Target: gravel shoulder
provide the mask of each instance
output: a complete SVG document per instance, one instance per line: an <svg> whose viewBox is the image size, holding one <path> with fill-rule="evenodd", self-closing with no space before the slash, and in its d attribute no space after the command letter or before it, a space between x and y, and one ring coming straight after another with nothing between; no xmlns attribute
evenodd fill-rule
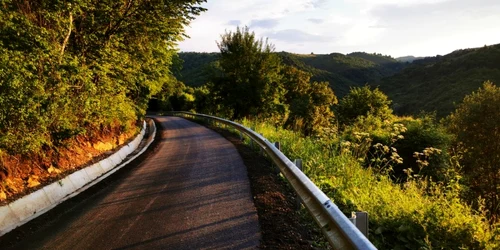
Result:
<svg viewBox="0 0 500 250"><path fill-rule="evenodd" d="M261 228L262 240L260 248L265 249L330 249L327 242L311 217L304 208L298 210L295 192L288 184L285 179L275 172L271 162L267 158L243 143L238 135L222 128L211 126L204 124L220 134L235 145L247 168L253 197L257 211Z"/></svg>

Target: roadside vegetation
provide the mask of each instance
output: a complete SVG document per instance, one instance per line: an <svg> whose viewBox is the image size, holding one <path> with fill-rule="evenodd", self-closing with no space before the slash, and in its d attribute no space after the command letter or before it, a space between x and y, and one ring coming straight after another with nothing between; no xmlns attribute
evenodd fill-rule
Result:
<svg viewBox="0 0 500 250"><path fill-rule="evenodd" d="M45 180L56 177L63 172L69 171L90 160L95 156L118 146L136 133L138 129L136 123L143 119L150 97L161 91L163 86L174 81L170 67L176 52L175 43L183 38L184 26L204 9L197 7L203 0L135 1L30 1L0 0L0 27L0 202L24 192L27 187L35 187Z"/></svg>
<svg viewBox="0 0 500 250"><path fill-rule="evenodd" d="M447 119L438 120L435 114L423 113L416 116L395 116L391 108L391 101L380 89L367 86L354 87L339 100L326 82L311 81L311 74L284 63L267 41L258 38L246 28L239 28L235 31L224 34L218 44L221 52L217 60L212 62L209 81L204 85L197 88L187 87L180 83L176 93L165 100L164 106L171 107L175 102L177 110L191 110L236 120L262 134L270 140L281 142L285 154L291 159L300 158L305 162L304 172L348 215L352 211L367 211L370 215L370 240L381 249L495 249L500 247L500 228L498 198L500 169L497 157L500 153L497 143L500 139L498 115L495 111L500 108L500 90L494 84L487 82L478 90L466 98Z"/></svg>

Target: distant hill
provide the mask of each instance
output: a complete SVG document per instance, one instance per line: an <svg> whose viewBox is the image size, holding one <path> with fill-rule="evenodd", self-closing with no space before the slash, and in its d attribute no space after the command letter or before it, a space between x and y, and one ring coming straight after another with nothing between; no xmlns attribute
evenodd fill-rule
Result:
<svg viewBox="0 0 500 250"><path fill-rule="evenodd" d="M362 52L357 52L346 55L338 53L327 54L309 55L294 54L286 52L280 52L279 54L282 58L284 63L294 66L312 74L312 80L317 81L325 81L329 82L331 87L337 96L341 97L348 93L351 87L356 86L363 86L369 83L373 83L387 76L391 76L405 68L405 64L397 61L393 58L376 54L370 54Z"/></svg>
<svg viewBox="0 0 500 250"><path fill-rule="evenodd" d="M424 57L407 56L403 56L405 57L400 57L396 58L397 61L402 62L407 62L411 63L416 60L423 59Z"/></svg>
<svg viewBox="0 0 500 250"><path fill-rule="evenodd" d="M346 55L349 57L356 57L364 59L372 62L376 64L382 65L398 63L398 60L393 58L392 57L376 53L370 54L371 53L361 52L354 52Z"/></svg>
<svg viewBox="0 0 500 250"><path fill-rule="evenodd" d="M454 103L458 103L468 94L478 89L484 81L490 80L497 84L500 84L500 44L478 48L458 50L444 56L428 57L415 61L402 71L395 75L381 80L376 85L392 99L395 112L399 114L417 114L422 110L431 112L436 111L439 118L451 113L454 109Z"/></svg>
<svg viewBox="0 0 500 250"><path fill-rule="evenodd" d="M404 68L407 64L399 62L393 58L379 54L370 54L362 52L357 52L346 55L338 53L315 55L313 54L309 55L296 54L285 52L277 53L285 64L294 66L313 75L311 80L318 81L325 81L329 82L336 95L340 97L348 93L351 86L362 86L368 83L373 83L385 77L393 75ZM184 62L183 68L177 76L179 80L190 86L199 86L207 82L209 65L216 61L218 53L199 53L190 52L186 53L179 53L179 56Z"/></svg>
<svg viewBox="0 0 500 250"><path fill-rule="evenodd" d="M200 86L206 83L209 76L210 68L211 64L215 62L218 58L218 53L182 52L178 54L180 59L183 61L181 71L175 73L176 78L184 83L189 86L195 87Z"/></svg>

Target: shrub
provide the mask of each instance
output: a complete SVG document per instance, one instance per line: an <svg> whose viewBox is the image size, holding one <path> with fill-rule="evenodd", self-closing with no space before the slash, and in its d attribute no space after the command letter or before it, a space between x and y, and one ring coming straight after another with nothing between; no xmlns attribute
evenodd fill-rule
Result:
<svg viewBox="0 0 500 250"><path fill-rule="evenodd" d="M462 166L462 171L466 183L470 188L470 192L467 196L468 200L479 206L478 197L485 199L485 203L493 218L500 216L500 117L499 113L500 107L500 88L494 85L490 82L486 82L479 90L465 97L462 103L457 106L457 108L446 120L449 131L453 133L456 137L455 150L463 156L460 162Z"/></svg>
<svg viewBox="0 0 500 250"><path fill-rule="evenodd" d="M313 138L305 138L293 132L276 128L265 123L245 120L243 124L254 129L271 141L281 141L283 152L291 159L301 158L304 163L304 171L324 192L328 194L347 216L352 211L367 211L370 216L370 240L380 249L492 249L500 247L499 225L489 225L484 213L478 212L472 209L458 198L457 194L443 186L427 180L419 179L410 180L403 185L396 184L386 175L375 173L372 168L366 168L349 152L344 153L338 148L333 157L325 150L321 141Z"/></svg>
<svg viewBox="0 0 500 250"><path fill-rule="evenodd" d="M384 120L389 118L392 112L389 106L391 102L386 95L377 88L373 90L368 86L363 87L353 87L348 94L341 99L337 107L337 114L340 124L345 125L350 125L354 123L358 117L371 115L380 118Z"/></svg>

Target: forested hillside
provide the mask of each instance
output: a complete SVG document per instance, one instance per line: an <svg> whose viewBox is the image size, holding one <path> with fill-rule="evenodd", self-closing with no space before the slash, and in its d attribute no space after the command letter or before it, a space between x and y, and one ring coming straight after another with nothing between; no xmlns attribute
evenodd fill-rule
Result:
<svg viewBox="0 0 500 250"><path fill-rule="evenodd" d="M101 153L112 149L137 132L136 123L144 118L148 102L151 96L161 91L165 83L175 80L170 69L176 51L175 45L184 35L184 26L205 9L197 7L204 0L92 1L25 1L1 0L0 5L0 96L0 201L22 194L25 188L35 188L45 181L67 171L72 171Z"/></svg>
<svg viewBox="0 0 500 250"><path fill-rule="evenodd" d="M450 113L454 110L454 103L460 102L464 97L480 87L487 79L498 84L500 81L500 44L479 48L458 50L444 56L430 57L415 61L408 67L394 76L383 79L374 85L379 87L383 91L393 100L393 106L396 113L401 114L417 114L422 110L430 112L437 111L437 116L442 117Z"/></svg>
<svg viewBox="0 0 500 250"><path fill-rule="evenodd" d="M380 88L393 102L393 108L397 114L418 114L422 110L430 112L436 111L438 116L442 117L450 113L455 108L454 104L462 100L466 95L479 88L484 81L489 80L495 83L500 82L500 44L481 48L458 50L448 55L422 58L416 57L393 58L379 54L372 54L361 52L356 52L345 55L338 53L323 55L310 54L310 55L281 52L277 53L284 64L291 66L311 74L311 80L321 82L328 82L337 96L341 97L348 93L351 87L358 87L367 84ZM177 78L188 86L201 86L207 82L220 53L202 53L190 52L179 54L182 65L180 72L176 74Z"/></svg>
<svg viewBox="0 0 500 250"><path fill-rule="evenodd" d="M400 57L396 58L397 61L404 62L408 62L410 63L416 60L423 59L424 57L407 56L402 56L404 57Z"/></svg>
<svg viewBox="0 0 500 250"><path fill-rule="evenodd" d="M338 96L342 96L348 93L351 86L360 86L380 80L381 78L393 75L403 69L407 65L390 57L379 54L370 54L362 52L357 52L346 55L338 53L334 53L326 55L303 55L284 52L277 53L280 57L284 64L295 67L312 75L311 80L320 82L323 81L329 82L331 87ZM206 83L210 74L211 66L217 59L218 53L203 53L187 52L178 54L183 61L183 67L177 78L189 86L200 86Z"/></svg>
<svg viewBox="0 0 500 250"><path fill-rule="evenodd" d="M178 80L179 80L188 86L197 87L207 83L207 80L210 76L211 69L213 65L212 64L218 59L219 53L188 52L182 52L178 54L178 55L181 60L179 62L179 66L180 70L174 73Z"/></svg>

